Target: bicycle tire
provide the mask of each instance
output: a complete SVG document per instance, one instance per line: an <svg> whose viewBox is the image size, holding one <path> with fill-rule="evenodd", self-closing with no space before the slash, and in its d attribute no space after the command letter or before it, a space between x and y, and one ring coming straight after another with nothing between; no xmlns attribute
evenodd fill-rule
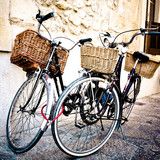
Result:
<svg viewBox="0 0 160 160"><path fill-rule="evenodd" d="M103 114L99 119L100 120L93 122L95 123L88 124L83 121L81 116L79 107L83 106L86 101L85 98L91 98L89 97L83 96L82 92L86 89L87 83L95 82L99 83L106 84L104 79L96 77L92 77L88 78L83 77L71 83L64 91L59 98L55 107L54 113L54 117L55 117L61 112L62 106L66 107L67 103L64 103L67 98L70 97L69 102L70 106L75 99L75 102L73 106L67 111L69 112L64 112L51 126L52 133L54 138L55 142L60 149L67 154L74 157L82 157L90 155L96 152L97 151L108 141L112 134L116 126L118 120L119 114L119 99L116 90L113 88L112 92L113 100L115 107L111 118L109 119L104 119L104 115L108 115L108 111ZM75 114L78 109L79 114ZM77 115L78 119L74 119ZM74 105L76 104L77 106ZM108 123L108 128L107 126Z"/></svg>
<svg viewBox="0 0 160 160"><path fill-rule="evenodd" d="M6 131L6 135L9 148L15 153L19 154L22 153L26 152L35 146L39 140L42 136L44 132L45 131L41 130L41 125L43 121L43 117L40 114L40 109L43 104L48 98L47 93L46 95L47 91L48 93L46 85L43 79L41 77L37 82L36 79L37 79L35 73L34 75L27 79L22 85L17 92L11 104L8 115L7 120ZM22 107L28 100L33 89L35 85L35 80L37 83L37 84L35 88L34 93L31 98L29 102L25 107L25 108ZM33 109L36 105L37 109L32 114Z"/></svg>
<svg viewBox="0 0 160 160"><path fill-rule="evenodd" d="M123 108L122 119L126 119L127 120L133 108L137 97L140 91L141 79L142 78L138 75L136 75L134 79L132 80L134 81L130 81L127 87L129 87L127 96L126 97L124 101Z"/></svg>

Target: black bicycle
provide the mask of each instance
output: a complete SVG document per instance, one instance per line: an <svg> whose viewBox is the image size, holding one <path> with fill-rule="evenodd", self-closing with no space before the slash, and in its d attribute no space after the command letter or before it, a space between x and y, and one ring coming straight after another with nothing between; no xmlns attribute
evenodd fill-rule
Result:
<svg viewBox="0 0 160 160"><path fill-rule="evenodd" d="M27 79L22 85L17 92L13 100L8 114L6 128L6 134L9 148L16 153L22 153L27 151L34 147L48 127L49 125L63 113L63 108L60 114L53 118L52 114L57 98L55 97L60 95L60 93L64 88L61 70L61 66L59 58L57 54L59 47L64 48L60 45L60 41L56 43L55 40L49 41L52 48L48 57L45 67L30 71L30 69L27 73ZM44 21L54 16L54 13L52 12L46 15L41 15L40 11L36 16L36 18L39 23L38 30L38 34L40 34L40 28ZM85 39L82 39L73 45L68 51L74 48L78 44L82 45L86 42L90 42L92 40L89 38ZM54 63L55 69L56 67L56 72L52 73L51 67ZM32 40L34 44L33 46L37 44ZM45 46L40 46L44 47L45 50ZM42 35L37 35L40 36Z"/></svg>
<svg viewBox="0 0 160 160"><path fill-rule="evenodd" d="M60 114L63 107L65 112L52 124L52 132L54 136L55 141L61 150L68 154L72 156L80 157L87 156L94 153L100 149L109 139L116 128L118 128L127 121L137 97L140 90L141 77L136 71L137 64L141 63L145 63L149 61L149 57L145 54L141 52L134 52L133 57L135 60L134 64L128 75L128 79L122 93L120 87L120 83L121 79L120 76L122 68L122 64L126 51L123 50L131 44L136 36L141 35L160 35L160 32L149 31L149 29L140 29L136 30L132 30L123 32L116 36L114 40L110 41L111 37L110 33L101 34L101 39L104 47L113 48L118 48L120 53L114 72L110 75L94 72L92 68L83 75L86 75L76 80L69 85L63 92L59 98L56 104L54 112L54 117ZM131 38L128 42L124 42L116 43L116 39L122 34L131 31L137 31Z"/></svg>

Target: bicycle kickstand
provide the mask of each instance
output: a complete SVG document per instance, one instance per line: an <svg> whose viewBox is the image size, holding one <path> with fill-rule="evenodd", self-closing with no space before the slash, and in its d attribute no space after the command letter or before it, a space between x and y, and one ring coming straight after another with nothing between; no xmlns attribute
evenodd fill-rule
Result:
<svg viewBox="0 0 160 160"><path fill-rule="evenodd" d="M123 140L127 140L126 136L125 136L121 123L118 130L121 132Z"/></svg>

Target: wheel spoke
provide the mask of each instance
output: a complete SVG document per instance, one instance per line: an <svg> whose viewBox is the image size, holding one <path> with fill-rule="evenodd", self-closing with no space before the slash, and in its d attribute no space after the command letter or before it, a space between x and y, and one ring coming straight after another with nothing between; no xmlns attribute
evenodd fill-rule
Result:
<svg viewBox="0 0 160 160"><path fill-rule="evenodd" d="M43 118L40 111L42 106L44 106L41 104L46 104L47 98L47 91L45 87L44 89L44 83L41 78L37 81L38 83L35 88L36 77L32 77L25 81L24 83L19 90L16 95L12 103L9 113L7 121L7 138L9 145L9 146L13 151L17 153L21 153L25 152L31 148L38 142L39 136L42 136L40 129L41 125L43 121ZM31 95L32 91L33 93L32 98ZM33 87L34 89L35 87L34 92L33 91Z"/></svg>
<svg viewBox="0 0 160 160"><path fill-rule="evenodd" d="M124 123L122 120L122 124L124 124L125 121L127 121L130 114L133 108L135 101L140 89L141 79L138 75L134 82L129 82L132 83L131 87L130 87L127 97L131 100L127 101L127 99L123 106L123 111L122 118L124 119Z"/></svg>

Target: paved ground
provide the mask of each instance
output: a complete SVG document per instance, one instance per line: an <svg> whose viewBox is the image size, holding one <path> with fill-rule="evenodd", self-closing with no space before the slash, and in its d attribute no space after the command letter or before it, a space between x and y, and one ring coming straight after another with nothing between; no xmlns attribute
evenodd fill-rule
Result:
<svg viewBox="0 0 160 160"><path fill-rule="evenodd" d="M134 108L130 118L129 122L123 126L123 131L125 135L125 140L120 132L115 132L109 141L100 151L93 155L88 157L82 158L77 160L131 160L160 160L160 93L155 95L138 100ZM13 154L7 146L6 142L5 137L0 137L0 160L58 160L63 160L72 159L60 151L56 145L55 145L50 131L48 131L34 148L26 153L19 155Z"/></svg>

